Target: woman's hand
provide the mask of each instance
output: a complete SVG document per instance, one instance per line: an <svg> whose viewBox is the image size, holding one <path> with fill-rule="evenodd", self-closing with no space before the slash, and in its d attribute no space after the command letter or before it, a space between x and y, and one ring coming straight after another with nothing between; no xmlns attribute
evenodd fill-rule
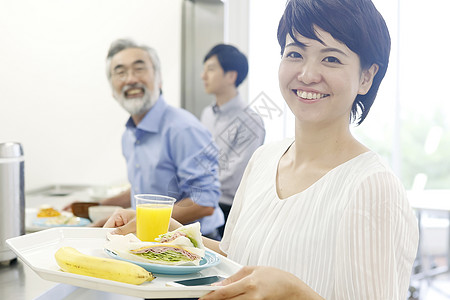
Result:
<svg viewBox="0 0 450 300"><path fill-rule="evenodd" d="M276 268L268 267L243 267L240 271L221 282L216 285L224 286L200 298L200 300L233 299L297 299L323 299L301 280L292 274Z"/></svg>
<svg viewBox="0 0 450 300"><path fill-rule="evenodd" d="M115 228L117 229L111 232L113 234L125 235L129 233L133 233L136 232L136 211L129 209L119 209L108 219L103 227L106 228Z"/></svg>

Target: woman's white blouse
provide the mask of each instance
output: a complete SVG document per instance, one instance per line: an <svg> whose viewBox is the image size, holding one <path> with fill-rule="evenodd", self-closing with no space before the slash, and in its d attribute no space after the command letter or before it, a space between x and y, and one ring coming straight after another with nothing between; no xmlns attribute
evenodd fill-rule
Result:
<svg viewBox="0 0 450 300"><path fill-rule="evenodd" d="M418 246L418 227L416 218L409 204L403 187L398 179L374 152L366 152L333 169L303 192L282 200L278 196L276 190L276 173L279 160L292 143L293 139L288 139L280 143L265 145L256 151L248 165L234 200L220 247L233 260L243 265L255 265L274 266L294 274L326 299L402 299L406 299L412 267Z"/></svg>

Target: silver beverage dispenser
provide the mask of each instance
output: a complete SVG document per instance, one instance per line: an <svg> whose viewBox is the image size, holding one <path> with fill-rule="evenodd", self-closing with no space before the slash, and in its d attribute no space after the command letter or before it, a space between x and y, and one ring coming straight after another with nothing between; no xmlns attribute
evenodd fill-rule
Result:
<svg viewBox="0 0 450 300"><path fill-rule="evenodd" d="M24 157L22 147L20 143L12 142L0 143L0 262L6 262L15 259L16 255L10 250L5 241L10 238L25 234L24 218L25 220L25 206L24 183Z"/></svg>

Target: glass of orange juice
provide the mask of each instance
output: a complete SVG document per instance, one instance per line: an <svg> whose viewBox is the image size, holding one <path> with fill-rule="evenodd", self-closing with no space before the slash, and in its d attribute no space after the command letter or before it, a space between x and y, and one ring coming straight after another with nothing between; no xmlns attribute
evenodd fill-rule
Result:
<svg viewBox="0 0 450 300"><path fill-rule="evenodd" d="M174 203L176 199L171 197L159 195L145 194L135 195L136 205L136 233L138 238L142 241L148 241L152 242L161 234L167 233Z"/></svg>

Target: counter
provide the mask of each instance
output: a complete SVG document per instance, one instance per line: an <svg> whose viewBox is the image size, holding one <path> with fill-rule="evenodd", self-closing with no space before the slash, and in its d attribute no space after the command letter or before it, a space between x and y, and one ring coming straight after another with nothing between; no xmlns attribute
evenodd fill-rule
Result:
<svg viewBox="0 0 450 300"><path fill-rule="evenodd" d="M34 300L61 300L59 299L72 300L80 299L87 300L95 300L99 299L106 300L132 300L143 299L122 295L109 293L77 287L69 285L56 283L42 279L30 268L19 259L15 259L9 264L4 263L0 264L0 299Z"/></svg>

